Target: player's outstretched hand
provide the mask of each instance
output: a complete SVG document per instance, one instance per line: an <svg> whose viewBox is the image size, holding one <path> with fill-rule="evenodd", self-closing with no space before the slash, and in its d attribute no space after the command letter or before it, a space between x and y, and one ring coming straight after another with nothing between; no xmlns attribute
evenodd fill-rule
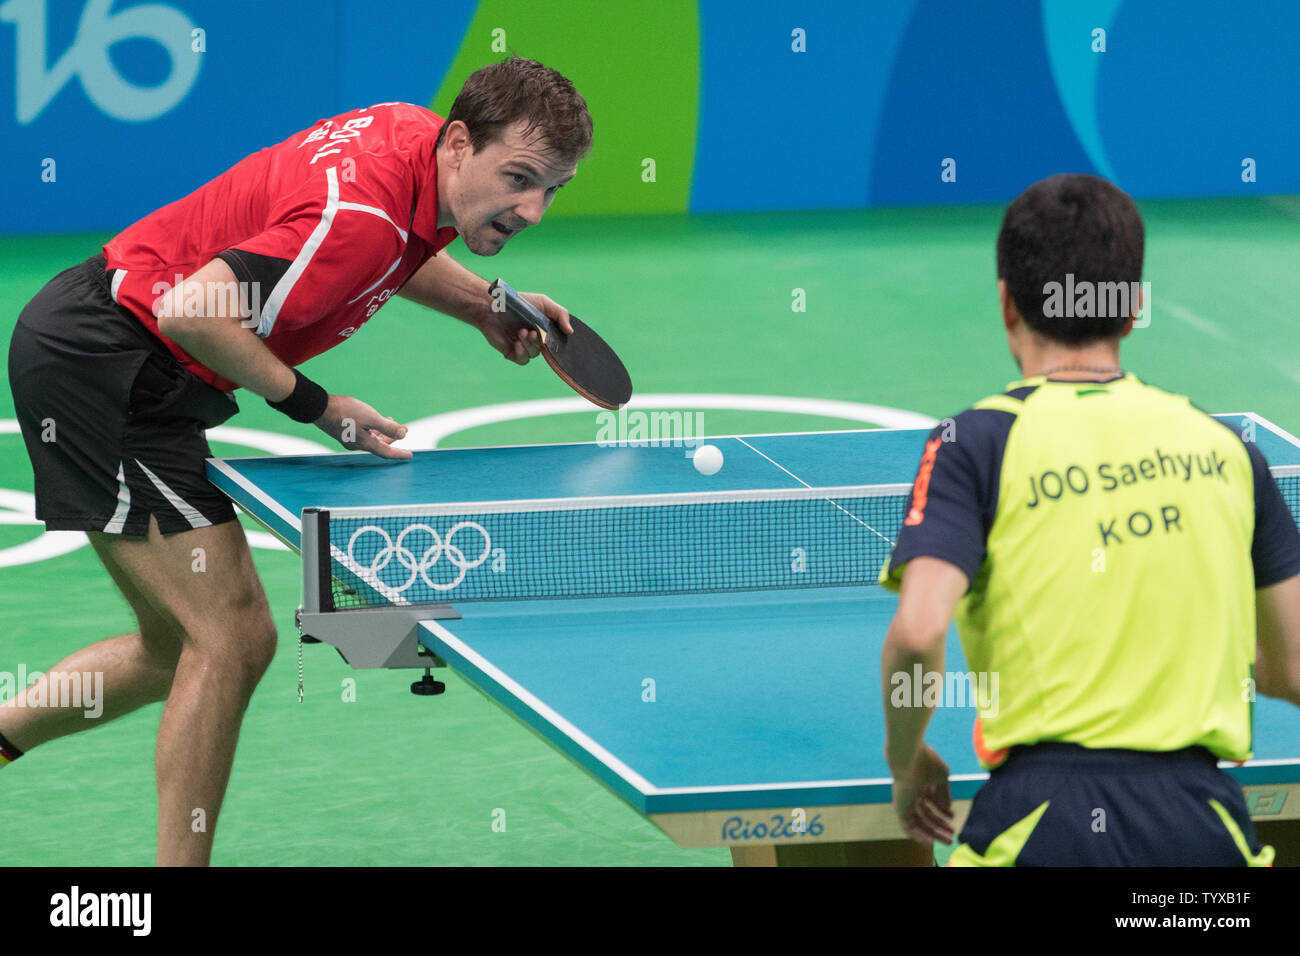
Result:
<svg viewBox="0 0 1300 956"><path fill-rule="evenodd" d="M893 794L893 805L903 830L912 839L928 847L936 840L947 845L953 839L951 796L949 784L949 768L933 748L923 743L910 767L904 772L894 771Z"/></svg>
<svg viewBox="0 0 1300 956"><path fill-rule="evenodd" d="M325 414L314 423L348 449L366 451L383 458L394 459L409 459L413 456L410 450L391 446L392 442L405 437L408 429L391 419L380 415L375 409L355 398L343 395L330 394Z"/></svg>
<svg viewBox="0 0 1300 956"><path fill-rule="evenodd" d="M539 333L521 324L506 311L489 311L477 326L490 344L507 359L521 365L525 364L540 353L541 341ZM519 294L532 303L565 334L573 334L568 311L544 294L523 292Z"/></svg>

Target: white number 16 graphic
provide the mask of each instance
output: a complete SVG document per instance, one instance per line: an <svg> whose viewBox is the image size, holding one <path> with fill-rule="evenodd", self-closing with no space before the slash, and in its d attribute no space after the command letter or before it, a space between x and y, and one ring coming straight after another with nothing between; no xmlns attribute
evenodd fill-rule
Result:
<svg viewBox="0 0 1300 956"><path fill-rule="evenodd" d="M71 78L78 76L88 97L101 111L118 120L138 122L153 119L175 106L191 88L200 68L200 56L190 48L193 25L181 11L161 3L142 4L109 14L113 0L87 0L72 45L50 66L46 59L47 0L10 0L0 6L0 21L16 24L16 119L21 126L32 123ZM124 79L113 66L107 51L116 42L142 37L160 44L171 62L167 79L157 86L139 86Z"/></svg>

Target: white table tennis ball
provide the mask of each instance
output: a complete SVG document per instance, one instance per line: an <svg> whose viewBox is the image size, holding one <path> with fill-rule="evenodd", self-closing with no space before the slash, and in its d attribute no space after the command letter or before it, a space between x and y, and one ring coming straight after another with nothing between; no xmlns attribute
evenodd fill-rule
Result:
<svg viewBox="0 0 1300 956"><path fill-rule="evenodd" d="M717 473L723 465L723 455L717 447L712 445L703 445L696 450L693 456L693 463L695 468L700 474L708 476Z"/></svg>

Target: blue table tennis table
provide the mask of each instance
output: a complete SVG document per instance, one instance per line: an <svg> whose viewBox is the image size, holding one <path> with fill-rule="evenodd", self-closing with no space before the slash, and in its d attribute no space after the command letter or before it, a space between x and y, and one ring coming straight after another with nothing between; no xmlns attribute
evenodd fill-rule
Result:
<svg viewBox="0 0 1300 956"><path fill-rule="evenodd" d="M260 523L304 555L302 632L336 646L353 667L429 667L446 663L610 788L683 847L729 846L736 864L917 861L918 848L903 839L891 808L878 675L881 645L897 599L873 582L919 463L926 431L881 429L702 439L721 448L726 465L713 477L696 473L686 448L648 443L543 445L421 451L409 462L388 462L364 453L209 460L209 478ZM1262 697L1255 707L1255 759L1229 770L1244 786L1253 817L1293 840L1300 825L1300 709ZM985 776L971 749L974 701L937 708L926 737L949 763L958 826ZM1258 416L1243 413L1220 418L1251 430L1276 476L1300 487L1300 442ZM683 554L710 567L702 584L685 578L671 559ZM946 670L959 675L966 666L954 629L948 636ZM827 557L842 536L863 558L845 573L846 554ZM659 518L693 508L684 525ZM585 592L592 576L602 577L598 594Z"/></svg>

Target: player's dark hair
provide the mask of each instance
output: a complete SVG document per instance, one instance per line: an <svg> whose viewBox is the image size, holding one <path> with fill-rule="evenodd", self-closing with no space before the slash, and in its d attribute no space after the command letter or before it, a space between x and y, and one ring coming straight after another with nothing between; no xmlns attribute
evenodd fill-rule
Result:
<svg viewBox="0 0 1300 956"><path fill-rule="evenodd" d="M1087 281L1097 290L1104 283L1130 284L1140 282L1144 255L1144 225L1132 198L1104 178L1083 174L1060 174L1032 184L1008 206L999 232L996 249L997 277L1006 281L1008 292L1029 328L1054 342L1074 346L1119 335L1129 317L1095 306L1093 315L1076 315L1049 307L1051 282L1067 288L1067 274L1072 275L1074 288ZM1130 301L1129 312L1137 312L1136 299ZM1062 302L1059 291L1053 307ZM1105 297L1097 293L1098 306Z"/></svg>
<svg viewBox="0 0 1300 956"><path fill-rule="evenodd" d="M468 127L474 152L478 151L491 142L502 138L506 129L521 119L526 120L525 134L537 129L544 136L546 144L564 163L572 165L587 155L592 146L593 126L586 102L570 81L558 72L533 60L511 57L501 62L480 68L467 78L455 100L436 144L441 145L446 128L452 121L461 120Z"/></svg>

